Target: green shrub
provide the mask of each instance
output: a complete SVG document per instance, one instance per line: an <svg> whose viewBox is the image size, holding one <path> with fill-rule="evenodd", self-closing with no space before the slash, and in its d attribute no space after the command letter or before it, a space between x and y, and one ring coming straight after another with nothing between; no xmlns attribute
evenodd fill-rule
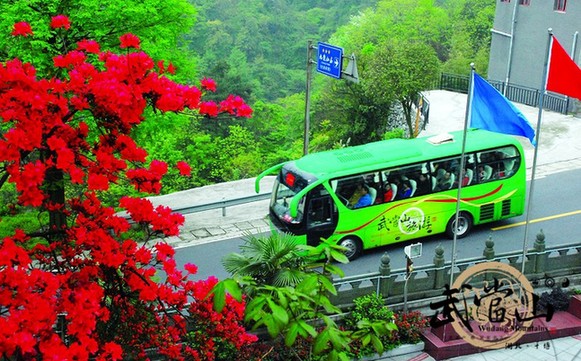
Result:
<svg viewBox="0 0 581 361"><path fill-rule="evenodd" d="M356 328L358 322L363 321L369 321L384 320L390 322L394 321L394 313L386 306L384 304L382 297L374 294L370 294L368 295L362 296L354 300L354 305L348 317L346 317L345 322L346 327L350 329Z"/></svg>
<svg viewBox="0 0 581 361"><path fill-rule="evenodd" d="M367 323L383 323L391 331L378 337L384 351L395 348L398 344L392 340L397 339L393 334L397 334L397 328L394 322L394 313L385 305L381 296L374 294L371 294L359 297L354 300L354 305L349 315L344 319L345 327L349 330L356 330ZM357 359L374 354L378 351L369 343L364 345L363 340L355 340L351 345L350 356Z"/></svg>
<svg viewBox="0 0 581 361"><path fill-rule="evenodd" d="M20 229L28 234L41 230L41 223L46 224L48 217L48 213L41 213L24 209L11 214L9 213L0 215L0 240L13 235L16 229Z"/></svg>
<svg viewBox="0 0 581 361"><path fill-rule="evenodd" d="M384 140L395 139L406 138L405 134L405 130L402 128L397 128L393 129L384 133L383 138Z"/></svg>

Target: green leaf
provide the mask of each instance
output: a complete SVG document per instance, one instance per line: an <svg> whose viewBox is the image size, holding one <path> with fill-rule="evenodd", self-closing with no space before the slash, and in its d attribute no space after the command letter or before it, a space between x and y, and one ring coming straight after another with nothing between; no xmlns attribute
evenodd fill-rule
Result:
<svg viewBox="0 0 581 361"><path fill-rule="evenodd" d="M265 314L263 318L264 322L266 326L270 336L274 338L278 336L280 332L281 329L279 323L274 320L273 316L269 314Z"/></svg>
<svg viewBox="0 0 581 361"><path fill-rule="evenodd" d="M384 346L379 337L373 336L371 338L372 343L374 348L378 354L382 354L384 350Z"/></svg>
<svg viewBox="0 0 581 361"><path fill-rule="evenodd" d="M288 302L289 304L287 297L286 292L284 292L284 289L280 289L280 288L276 290L276 291L278 299L278 303L282 306L280 307L288 307Z"/></svg>
<svg viewBox="0 0 581 361"><path fill-rule="evenodd" d="M370 343L371 339L371 334L367 333L369 334L365 334L361 339L362 345L364 347L368 345Z"/></svg>
<svg viewBox="0 0 581 361"><path fill-rule="evenodd" d="M328 355L327 360L332 361L336 361L338 358L338 354L336 350L331 350L331 351Z"/></svg>
<svg viewBox="0 0 581 361"><path fill-rule="evenodd" d="M239 302L242 300L242 291L236 281L232 279L226 279L217 283L206 297L213 295L213 306L215 311L219 313L221 312L225 306L226 298L226 291Z"/></svg>
<svg viewBox="0 0 581 361"><path fill-rule="evenodd" d="M213 307L216 312L221 313L223 309L225 306L226 301L225 284L222 282L218 282L212 289L210 293L208 294L212 294L214 295L213 302Z"/></svg>
<svg viewBox="0 0 581 361"><path fill-rule="evenodd" d="M345 264L349 263L349 259L347 258L343 252L335 250L331 250L330 257L331 258L335 261Z"/></svg>
<svg viewBox="0 0 581 361"><path fill-rule="evenodd" d="M331 301L326 297L321 297L319 300L319 306L323 307L327 313L334 313L336 314L341 313L341 309L331 303Z"/></svg>
<svg viewBox="0 0 581 361"><path fill-rule="evenodd" d="M334 285L330 279L326 277L319 277L319 280L322 285L326 291L334 295L338 294L337 293L337 291Z"/></svg>
<svg viewBox="0 0 581 361"><path fill-rule="evenodd" d="M310 325L306 322L302 320L299 320L299 322L300 328L310 335L310 336L315 337L317 334L317 332L314 327ZM308 335L304 335L305 337Z"/></svg>
<svg viewBox="0 0 581 361"><path fill-rule="evenodd" d="M336 328L329 328L329 338L332 344L334 349L344 349L348 348L348 341L346 337L346 334L340 330Z"/></svg>
<svg viewBox="0 0 581 361"><path fill-rule="evenodd" d="M307 290L316 290L318 287L318 279L317 275L312 274L314 275L310 275L303 280L298 286L302 289Z"/></svg>
<svg viewBox="0 0 581 361"><path fill-rule="evenodd" d="M226 291L235 299L239 302L243 301L242 300L242 290L239 285L234 279L229 278L222 281L220 282L224 283Z"/></svg>
<svg viewBox="0 0 581 361"><path fill-rule="evenodd" d="M294 322L292 323L291 323L286 334L285 339L285 344L288 348L289 347L293 345L300 330L300 326L298 323Z"/></svg>
<svg viewBox="0 0 581 361"><path fill-rule="evenodd" d="M327 349L328 345L329 337L329 333L327 329L326 329L319 333L319 334L315 339L313 347L313 351L315 354L319 354L326 349Z"/></svg>
<svg viewBox="0 0 581 361"><path fill-rule="evenodd" d="M344 277L345 275L344 271L339 267L331 264L330 264L326 266L327 271L332 274L336 275L340 277Z"/></svg>
<svg viewBox="0 0 581 361"><path fill-rule="evenodd" d="M276 304L276 303L269 299L267 302L272 312L273 318L277 321L283 326L287 324L289 320L289 318L288 314L284 308Z"/></svg>

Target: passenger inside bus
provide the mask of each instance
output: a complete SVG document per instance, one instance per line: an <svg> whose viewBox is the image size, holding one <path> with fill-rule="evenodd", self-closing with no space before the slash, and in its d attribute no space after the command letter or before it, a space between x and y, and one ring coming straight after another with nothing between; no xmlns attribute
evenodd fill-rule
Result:
<svg viewBox="0 0 581 361"><path fill-rule="evenodd" d="M462 170L462 175L458 178L462 179L462 187L466 186L470 184L472 179L472 169ZM453 188L457 188L459 183L459 181L457 180L455 180L453 186Z"/></svg>
<svg viewBox="0 0 581 361"><path fill-rule="evenodd" d="M398 192L398 196L397 194L396 199L402 199L409 198L412 194L412 189L411 184L409 180L405 180L401 182L400 192L399 190Z"/></svg>
<svg viewBox="0 0 581 361"><path fill-rule="evenodd" d="M444 171L442 177L439 179L435 190L438 191L450 189L452 187L454 180L455 176L448 171Z"/></svg>
<svg viewBox="0 0 581 361"><path fill-rule="evenodd" d="M417 183L417 188L415 194L418 195L424 195L430 193L432 190L432 182L428 175L429 174L423 173L419 175Z"/></svg>
<svg viewBox="0 0 581 361"><path fill-rule="evenodd" d="M389 202L393 200L395 196L395 192L394 190L396 189L395 185L389 182L389 180L387 180L384 188L383 201L384 202Z"/></svg>
<svg viewBox="0 0 581 361"><path fill-rule="evenodd" d="M362 193L358 200L353 207L354 208L360 208L368 206L372 204L372 197L369 193L369 189L366 186L362 185L360 189L360 193Z"/></svg>
<svg viewBox="0 0 581 361"><path fill-rule="evenodd" d="M353 205L357 203L359 200L366 192L364 189L364 186L362 182L361 183L357 183L357 184L352 194L348 199L349 203L349 204Z"/></svg>

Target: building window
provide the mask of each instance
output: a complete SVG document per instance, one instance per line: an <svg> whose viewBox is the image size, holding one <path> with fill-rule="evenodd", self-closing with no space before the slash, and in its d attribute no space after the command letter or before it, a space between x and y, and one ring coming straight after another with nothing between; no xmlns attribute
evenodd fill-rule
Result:
<svg viewBox="0 0 581 361"><path fill-rule="evenodd" d="M521 5L525 5L526 6L530 5L530 0L519 0L519 4Z"/></svg>
<svg viewBox="0 0 581 361"><path fill-rule="evenodd" d="M566 0L555 0L554 3L554 10L556 11L565 12L566 8Z"/></svg>
<svg viewBox="0 0 581 361"><path fill-rule="evenodd" d="M500 0L500 2L505 2L509 3L511 1L509 0Z"/></svg>

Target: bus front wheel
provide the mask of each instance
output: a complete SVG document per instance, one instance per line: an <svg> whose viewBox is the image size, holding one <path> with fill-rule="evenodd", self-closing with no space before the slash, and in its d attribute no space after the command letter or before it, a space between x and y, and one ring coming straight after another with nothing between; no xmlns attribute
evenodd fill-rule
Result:
<svg viewBox="0 0 581 361"><path fill-rule="evenodd" d="M456 227L454 227L455 223L455 215L450 219L446 227L446 235L450 238L454 238L454 229L456 230L456 234L457 238L462 238L468 235L472 228L473 222L472 218L470 214L466 212L460 212L458 216L458 223Z"/></svg>
<svg viewBox="0 0 581 361"><path fill-rule="evenodd" d="M338 244L338 245L346 248L345 255L345 256L351 261L357 258L360 254L362 250L362 247L361 242L359 239L351 237L346 237L341 240Z"/></svg>

